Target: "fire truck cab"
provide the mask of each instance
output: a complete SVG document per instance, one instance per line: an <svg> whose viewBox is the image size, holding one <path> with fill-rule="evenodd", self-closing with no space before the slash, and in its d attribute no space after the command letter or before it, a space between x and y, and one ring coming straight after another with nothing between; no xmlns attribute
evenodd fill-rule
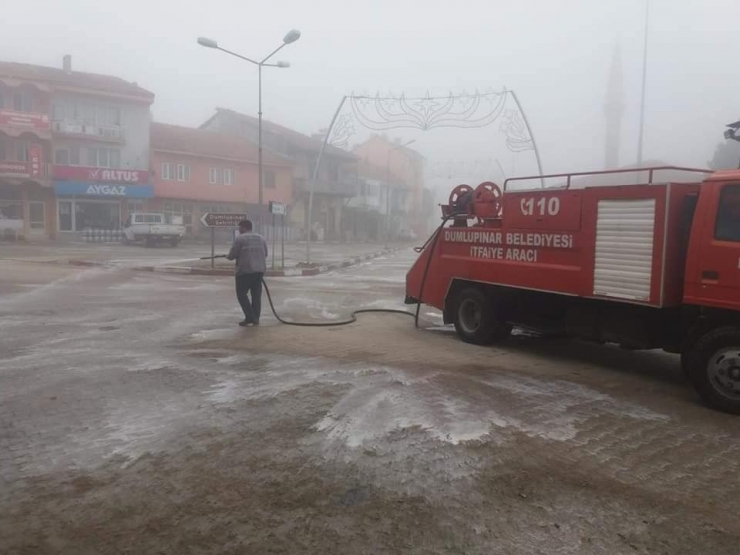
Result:
<svg viewBox="0 0 740 555"><path fill-rule="evenodd" d="M639 170L644 182L633 185L610 185L634 170L561 174L508 179L502 190L490 181L473 188L462 184L453 190L448 204L442 206L444 222L426 244L406 279L406 301L428 304L442 310L445 323L453 323L462 340L481 345L505 340L514 326L549 333L557 333L602 343L615 343L631 349L659 349L680 354L683 370L703 401L715 408L740 415L740 170L717 172L695 168L659 167ZM515 184L558 178L563 184L557 187L512 190ZM687 181L660 182L660 175L678 175L693 177Z"/></svg>

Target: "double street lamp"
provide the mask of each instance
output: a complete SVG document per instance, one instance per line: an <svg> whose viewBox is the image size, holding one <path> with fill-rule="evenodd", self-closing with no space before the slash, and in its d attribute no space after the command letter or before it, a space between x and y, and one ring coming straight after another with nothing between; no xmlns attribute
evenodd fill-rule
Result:
<svg viewBox="0 0 740 555"><path fill-rule="evenodd" d="M293 29L284 36L282 44L275 49L260 61L249 58L219 46L217 41L206 37L199 37L197 41L199 45L209 48L216 49L251 63L258 67L258 200L259 207L258 222L258 229L262 233L263 189L263 158L262 135L262 68L266 67L289 68L290 64L284 61L279 61L275 63L268 63L266 62L285 46L298 40L301 35L300 31Z"/></svg>

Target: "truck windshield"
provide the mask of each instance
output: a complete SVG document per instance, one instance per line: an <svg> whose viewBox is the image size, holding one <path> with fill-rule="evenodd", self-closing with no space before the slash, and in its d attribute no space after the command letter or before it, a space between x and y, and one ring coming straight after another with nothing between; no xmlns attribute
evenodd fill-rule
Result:
<svg viewBox="0 0 740 555"><path fill-rule="evenodd" d="M719 240L740 242L740 184L732 184L724 187L720 196L715 233L715 238Z"/></svg>

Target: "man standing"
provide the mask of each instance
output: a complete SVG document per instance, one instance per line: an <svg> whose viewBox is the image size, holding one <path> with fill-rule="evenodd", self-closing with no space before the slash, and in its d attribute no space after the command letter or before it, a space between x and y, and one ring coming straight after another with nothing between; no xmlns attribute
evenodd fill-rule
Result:
<svg viewBox="0 0 740 555"><path fill-rule="evenodd" d="M266 269L266 261L268 250L265 239L259 234L253 232L253 223L248 220L242 220L239 224L240 233L235 239L227 258L229 260L236 260L236 293L238 301L246 318L238 324L245 327L250 324L259 325L261 306L262 280ZM248 294L251 294L251 304Z"/></svg>

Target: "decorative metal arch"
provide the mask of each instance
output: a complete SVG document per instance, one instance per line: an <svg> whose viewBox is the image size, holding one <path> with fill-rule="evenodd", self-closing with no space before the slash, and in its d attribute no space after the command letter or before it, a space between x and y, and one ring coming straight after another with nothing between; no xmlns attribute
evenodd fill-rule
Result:
<svg viewBox="0 0 740 555"><path fill-rule="evenodd" d="M355 131L355 121L367 129L378 131L405 128L427 131L437 128L481 128L492 124L501 117L500 132L505 135L507 148L513 152L534 151L540 175L544 174L539 153L530 125L514 91L504 89L500 91L465 93L455 95L451 92L445 97L433 97L428 93L422 97L408 97L404 94L383 96L378 93L373 96L352 94L343 96L333 116L316 160L310 185L306 231L307 241L306 262L310 263L311 230L314 189L326 144L347 150ZM508 97L514 101L515 108L505 109ZM351 111L340 114L348 100Z"/></svg>

